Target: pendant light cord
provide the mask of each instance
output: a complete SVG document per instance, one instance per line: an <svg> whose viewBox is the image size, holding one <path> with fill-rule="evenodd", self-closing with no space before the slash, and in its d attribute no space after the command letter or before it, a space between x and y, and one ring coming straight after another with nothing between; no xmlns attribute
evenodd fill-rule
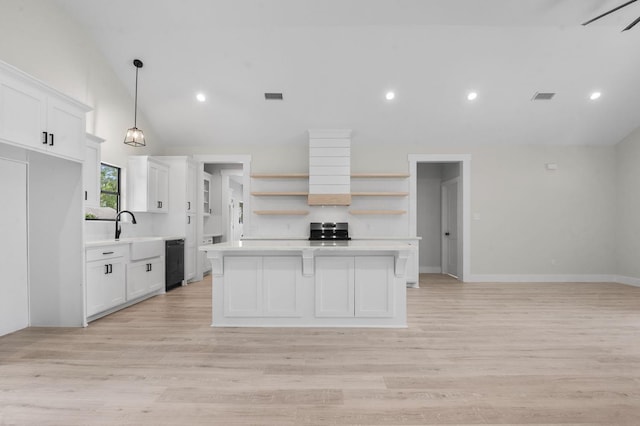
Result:
<svg viewBox="0 0 640 426"><path fill-rule="evenodd" d="M136 66L136 75L135 92L134 111L134 127L137 128L137 103L138 83L138 75L139 67Z"/></svg>

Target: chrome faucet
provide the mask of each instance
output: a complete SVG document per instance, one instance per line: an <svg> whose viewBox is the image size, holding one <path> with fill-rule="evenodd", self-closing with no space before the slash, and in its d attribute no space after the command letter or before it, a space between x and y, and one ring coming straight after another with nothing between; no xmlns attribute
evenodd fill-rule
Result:
<svg viewBox="0 0 640 426"><path fill-rule="evenodd" d="M123 210L119 212L118 212L115 219L115 240L119 240L119 238L121 234L120 217L122 213L127 213L131 216L133 225L137 223L135 217L133 213L127 210Z"/></svg>

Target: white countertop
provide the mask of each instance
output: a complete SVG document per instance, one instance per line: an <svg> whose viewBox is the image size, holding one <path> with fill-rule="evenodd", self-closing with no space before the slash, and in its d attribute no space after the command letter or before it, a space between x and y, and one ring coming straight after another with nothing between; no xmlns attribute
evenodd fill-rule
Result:
<svg viewBox="0 0 640 426"><path fill-rule="evenodd" d="M359 237L351 236L351 241L361 241L380 240L403 241L418 241L423 238L418 236L412 237L393 237L385 236ZM308 237L247 237L243 237L242 240L245 241L259 241L264 240L279 241L284 240L289 241L308 240Z"/></svg>
<svg viewBox="0 0 640 426"><path fill-rule="evenodd" d="M89 241L84 244L85 248L98 247L112 245L118 245L129 244L137 242L149 241L160 240L165 240L184 239L184 236L164 236L162 237L134 237L122 238L118 240L112 239L103 240Z"/></svg>
<svg viewBox="0 0 640 426"><path fill-rule="evenodd" d="M403 242L396 239L392 240L355 240L345 241L346 244L334 245L318 245L319 241L297 240L293 240L248 240L228 242L199 246L200 251L226 252L245 251L394 251L415 250L416 247L411 245L407 242Z"/></svg>

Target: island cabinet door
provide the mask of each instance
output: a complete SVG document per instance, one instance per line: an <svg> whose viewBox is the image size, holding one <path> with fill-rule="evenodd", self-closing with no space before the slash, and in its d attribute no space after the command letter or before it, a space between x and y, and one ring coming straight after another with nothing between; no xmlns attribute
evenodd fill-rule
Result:
<svg viewBox="0 0 640 426"><path fill-rule="evenodd" d="M297 317L301 316L302 290L302 274L301 257L290 256L263 257L263 280L264 316L293 317Z"/></svg>
<svg viewBox="0 0 640 426"><path fill-rule="evenodd" d="M316 270L315 279L315 311L316 317L354 317L354 257L326 256L318 256L315 260L315 266Z"/></svg>
<svg viewBox="0 0 640 426"><path fill-rule="evenodd" d="M262 284L262 257L246 256L229 256L224 258L224 315L228 317L251 317L262 316L263 285Z"/></svg>
<svg viewBox="0 0 640 426"><path fill-rule="evenodd" d="M394 278L393 274L394 268L394 258L391 256L359 256L355 258L355 317L393 317L395 314L394 309L395 303Z"/></svg>

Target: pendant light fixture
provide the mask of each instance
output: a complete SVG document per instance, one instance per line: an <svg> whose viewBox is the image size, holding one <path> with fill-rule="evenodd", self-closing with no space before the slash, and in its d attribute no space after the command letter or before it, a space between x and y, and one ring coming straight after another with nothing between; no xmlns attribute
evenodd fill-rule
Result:
<svg viewBox="0 0 640 426"><path fill-rule="evenodd" d="M137 103L138 81L138 72L139 68L143 67L143 62L138 59L134 59L133 64L136 68L135 98L134 115L134 127L128 129L124 141L124 143L135 147L146 146L143 130L137 128Z"/></svg>

